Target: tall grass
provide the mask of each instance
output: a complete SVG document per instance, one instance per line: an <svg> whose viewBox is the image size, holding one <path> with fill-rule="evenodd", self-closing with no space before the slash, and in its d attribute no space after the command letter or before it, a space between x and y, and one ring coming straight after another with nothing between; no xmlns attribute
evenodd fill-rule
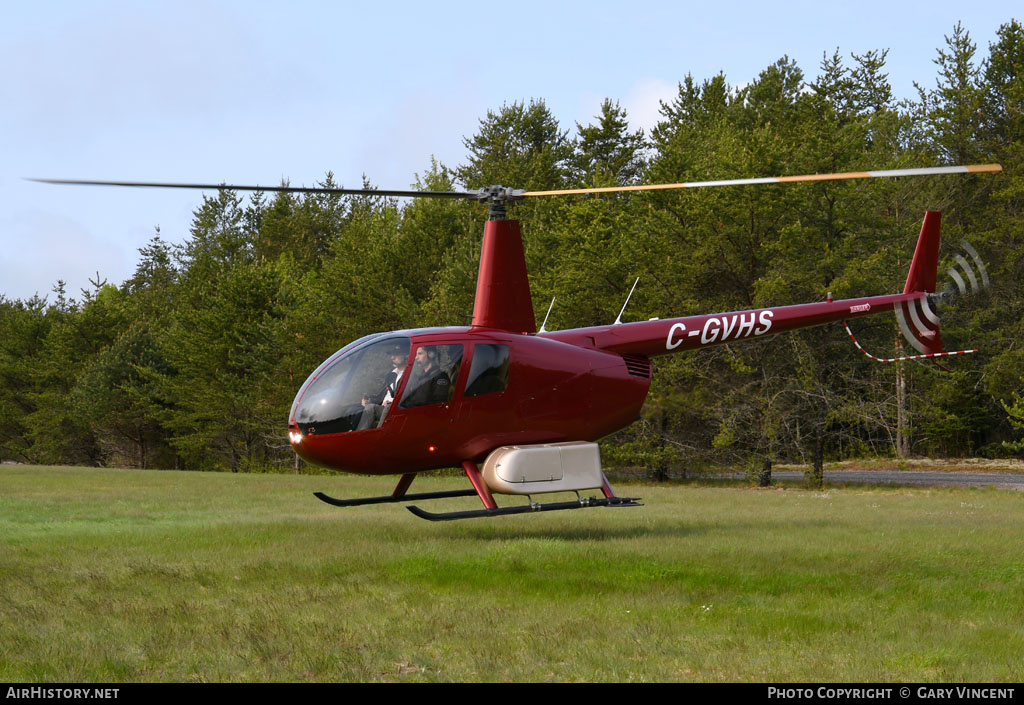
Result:
<svg viewBox="0 0 1024 705"><path fill-rule="evenodd" d="M1021 681L1024 677L1024 496L1010 491L965 489L833 489L822 492L691 486L623 486L618 491L644 497L645 508L607 508L436 524L417 519L398 505L336 509L313 499L314 489L342 497L391 493L391 479L23 467L0 468L0 681L489 680ZM458 478L417 478L413 491L462 487ZM472 498L435 502L430 509L476 508Z"/></svg>

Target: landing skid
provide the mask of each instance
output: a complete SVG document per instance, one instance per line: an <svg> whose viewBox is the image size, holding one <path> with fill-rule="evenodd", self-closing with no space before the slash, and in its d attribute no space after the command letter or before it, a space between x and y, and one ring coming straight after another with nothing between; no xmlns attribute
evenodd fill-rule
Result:
<svg viewBox="0 0 1024 705"><path fill-rule="evenodd" d="M463 490L457 490L410 494L399 496L384 496L350 499L340 499L329 496L321 492L315 492L314 496L326 503L339 507L401 502L409 501L471 496L477 496L477 492L473 488Z"/></svg>
<svg viewBox="0 0 1024 705"><path fill-rule="evenodd" d="M392 495L363 498L345 499L334 498L321 492L313 493L317 498L326 503L340 507L475 496L479 497L486 508L478 510L432 513L413 505L407 507L415 516L432 521L447 521L461 519L489 517L547 511L555 511L596 507L617 507L640 506L639 498L616 497L605 477L601 490L605 497L579 497L574 501L538 503L531 500L529 504L509 507L497 507L488 487L480 475L475 463L468 461L462 464L474 487L471 489L405 494L415 475L411 473L403 475Z"/></svg>
<svg viewBox="0 0 1024 705"><path fill-rule="evenodd" d="M424 510L414 505L406 506L408 510L418 517L432 521L446 521L472 518L489 517L536 512L576 509L603 506L644 506L638 502L639 498L614 497L610 498L581 498L575 501L548 503L538 503L532 502L527 505L455 512L432 513Z"/></svg>

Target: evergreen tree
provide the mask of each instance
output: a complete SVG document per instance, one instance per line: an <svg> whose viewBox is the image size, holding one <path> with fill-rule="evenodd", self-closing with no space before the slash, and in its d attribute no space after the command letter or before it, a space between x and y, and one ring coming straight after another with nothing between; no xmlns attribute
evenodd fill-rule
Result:
<svg viewBox="0 0 1024 705"><path fill-rule="evenodd" d="M990 399L999 402L999 411L1005 410L1012 425L1019 433L1024 415L1024 353L1018 343L1024 336L1024 295L1019 284L1024 278L1024 28L1019 21L1013 20L1000 27L984 69L985 87L985 142L991 159L1000 163L1004 169L992 194L986 231L975 238L982 242L993 280L992 292L975 314L975 330L987 334L977 343L993 354L985 369L985 387ZM1012 448L1019 452L1024 451L1019 435ZM1006 449L994 445L990 452L1005 452ZM998 444L997 437L987 439Z"/></svg>
<svg viewBox="0 0 1024 705"><path fill-rule="evenodd" d="M0 295L0 458L27 462L35 459L30 438L28 417L38 407L35 392L39 376L39 370L43 363L41 353L53 321L47 314L46 300L36 296L25 302L8 300Z"/></svg>
<svg viewBox="0 0 1024 705"><path fill-rule="evenodd" d="M289 399L282 398L279 347L285 338L284 319L293 305L283 265L246 262L221 271L214 286L203 287L204 295L193 299L198 303L179 309L159 342L166 357L162 375L159 367L149 365L148 377L159 391L164 423L174 431L171 441L187 467L241 471L260 467L280 457L285 445L282 426Z"/></svg>
<svg viewBox="0 0 1024 705"><path fill-rule="evenodd" d="M576 151L572 160L576 180L581 184L594 187L614 185L623 186L637 183L644 169L644 152L645 142L642 129L630 133L626 111L609 99L605 99L602 103L597 125L592 124L585 127L577 123Z"/></svg>
<svg viewBox="0 0 1024 705"><path fill-rule="evenodd" d="M560 187L569 172L573 151L573 145L543 101L531 100L528 105L520 102L505 105L496 113L489 110L486 118L480 121L480 128L476 136L463 140L468 152L468 163L457 170L459 180L470 189L497 184L530 190L543 190Z"/></svg>
<svg viewBox="0 0 1024 705"><path fill-rule="evenodd" d="M954 29L952 36L946 36L946 49L939 49L935 64L940 68L935 88L928 90L918 86L919 95L930 124L932 141L940 159L949 164L967 164L976 163L981 155L982 115L984 92L981 83L981 70L975 62L976 46L959 22Z"/></svg>
<svg viewBox="0 0 1024 705"><path fill-rule="evenodd" d="M67 297L62 281L55 288L55 301L45 312L51 321L38 358L33 366L33 390L30 394L32 409L25 417L30 458L33 462L101 465L107 460L89 419L81 415L68 402L80 374L93 356L110 344L124 324L122 312L122 296L118 289L97 278L91 291L84 291L82 304Z"/></svg>

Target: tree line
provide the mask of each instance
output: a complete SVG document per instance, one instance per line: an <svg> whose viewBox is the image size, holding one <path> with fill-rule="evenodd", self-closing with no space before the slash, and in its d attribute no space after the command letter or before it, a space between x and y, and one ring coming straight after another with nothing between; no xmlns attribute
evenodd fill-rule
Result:
<svg viewBox="0 0 1024 705"><path fill-rule="evenodd" d="M999 162L1002 175L885 179L533 199L515 206L513 216L521 220L538 321L556 296L548 330L612 322L636 276L641 279L625 320L749 309L900 291L925 210L943 211L944 263L962 237L969 240L987 261L993 287L941 310L945 349L980 348L979 354L953 361L946 373L927 363L878 364L860 355L838 325L658 359L648 401L638 422L602 443L606 464L645 466L658 478L722 463L741 465L766 482L774 462L805 463L818 480L824 460L866 456L1015 456L1024 452L1024 290L1024 28L1014 19L1001 27L985 56L959 24L937 52L934 85L920 85L917 100L895 101L885 71L886 51L825 56L813 81L786 56L770 65L752 82L737 87L722 74L701 81L687 75L650 134L630 129L625 110L608 98L592 123L564 129L542 100L515 102L489 112L466 142L466 163L451 167L432 160L414 187L438 191L498 184L532 190ZM0 295L0 461L248 471L293 467L285 426L291 400L308 373L343 344L372 332L437 325L466 325L471 318L485 210L475 204L443 200L256 193L245 197L224 188L198 206L184 244L170 244L159 231L141 251L134 275L119 286L98 279L75 300L58 281L51 296L12 301ZM858 340L882 357L906 354L893 316L855 322Z"/></svg>

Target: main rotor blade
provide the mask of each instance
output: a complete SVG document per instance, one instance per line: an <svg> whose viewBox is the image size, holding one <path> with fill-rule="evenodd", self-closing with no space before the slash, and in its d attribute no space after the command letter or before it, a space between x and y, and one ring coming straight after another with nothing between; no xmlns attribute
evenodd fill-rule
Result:
<svg viewBox="0 0 1024 705"><path fill-rule="evenodd" d="M196 184L84 180L44 179L32 178L31 181L54 184L113 186L124 187L212 190L226 189L237 191L253 191L344 195L367 196L459 198L477 198L477 193L445 191L386 190L279 186L260 186L221 184Z"/></svg>
<svg viewBox="0 0 1024 705"><path fill-rule="evenodd" d="M976 165L920 168L807 175L690 182L671 184L659 184L616 187L611 187L525 192L524 197L541 196L587 194L709 187L736 185L746 185L820 181L944 174L978 173L987 172L1000 172L1003 168L998 164L982 164Z"/></svg>

